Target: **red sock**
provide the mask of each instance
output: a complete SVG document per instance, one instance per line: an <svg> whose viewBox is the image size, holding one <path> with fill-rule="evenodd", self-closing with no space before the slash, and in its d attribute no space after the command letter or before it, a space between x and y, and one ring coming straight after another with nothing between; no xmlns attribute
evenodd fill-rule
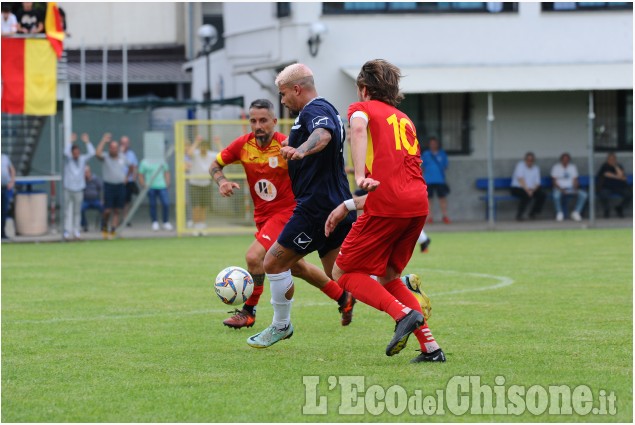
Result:
<svg viewBox="0 0 635 425"><path fill-rule="evenodd" d="M359 273L346 273L338 281L340 285L357 299L362 302L388 314L396 321L402 319L406 314L410 312L410 308L407 307L399 301L392 295L378 282L367 275Z"/></svg>
<svg viewBox="0 0 635 425"><path fill-rule="evenodd" d="M252 295L246 300L245 305L251 306L255 306L258 304L260 297L264 290L264 285L257 285L259 286L254 286L254 289Z"/></svg>
<svg viewBox="0 0 635 425"><path fill-rule="evenodd" d="M422 313L421 307L417 299L411 292L403 283L400 278L394 280L387 283L384 288L398 300L402 303L408 307L421 313Z"/></svg>
<svg viewBox="0 0 635 425"><path fill-rule="evenodd" d="M421 350L423 352L432 352L440 348L427 325L428 324L424 324L416 330L415 329L414 334L417 338L420 344Z"/></svg>
<svg viewBox="0 0 635 425"><path fill-rule="evenodd" d="M344 291L341 286L338 285L335 281L331 280L320 290L324 293L330 298L336 301L340 300L339 299L342 295Z"/></svg>

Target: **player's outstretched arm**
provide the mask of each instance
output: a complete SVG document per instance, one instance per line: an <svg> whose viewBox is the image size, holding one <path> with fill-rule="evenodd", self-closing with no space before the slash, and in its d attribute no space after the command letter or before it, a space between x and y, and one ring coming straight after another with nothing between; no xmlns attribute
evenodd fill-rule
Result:
<svg viewBox="0 0 635 425"><path fill-rule="evenodd" d="M337 226L346 216L351 211L359 210L363 209L368 195L365 195L360 197L356 197L345 201L341 204L336 207L330 214L326 221L325 226L325 235L328 237L330 234Z"/></svg>
<svg viewBox="0 0 635 425"><path fill-rule="evenodd" d="M222 171L223 167L216 159L211 164L209 172L211 176L218 186L220 194L224 197L229 197L234 194L233 189L241 189L238 183L228 180Z"/></svg>
<svg viewBox="0 0 635 425"><path fill-rule="evenodd" d="M304 158L305 156L317 153L324 149L328 144L332 137L330 132L323 128L316 128L309 136L306 141L297 148L286 146L281 149L281 153L284 159L289 160L299 160Z"/></svg>

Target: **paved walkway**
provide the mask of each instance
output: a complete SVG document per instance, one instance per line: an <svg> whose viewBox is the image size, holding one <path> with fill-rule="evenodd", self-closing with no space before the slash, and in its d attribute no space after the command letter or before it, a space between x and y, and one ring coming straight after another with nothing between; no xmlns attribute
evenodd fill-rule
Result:
<svg viewBox="0 0 635 425"><path fill-rule="evenodd" d="M616 228L633 229L633 217L624 218L596 219L595 226L591 226L589 221L574 222L570 220L559 222L552 220L543 219L520 222L512 221L505 221L497 222L494 228L490 229L489 225L486 221L468 222L454 222L450 224L438 223L427 224L424 230L431 235L444 232L504 231L518 231L551 230L561 229ZM163 230L151 231L150 223L142 221L140 222L133 222L131 227L127 227L117 236L127 239L160 238L168 238L177 236L176 230L168 231ZM12 220L8 220L7 230L10 240L2 243L62 242L62 235L56 231L52 231L47 234L39 236L15 236L15 233ZM233 225L235 226L215 227L209 230L205 235L237 235L244 234L253 235L256 227ZM93 229L82 234L82 240L103 240L101 232ZM196 233L184 237L197 237Z"/></svg>

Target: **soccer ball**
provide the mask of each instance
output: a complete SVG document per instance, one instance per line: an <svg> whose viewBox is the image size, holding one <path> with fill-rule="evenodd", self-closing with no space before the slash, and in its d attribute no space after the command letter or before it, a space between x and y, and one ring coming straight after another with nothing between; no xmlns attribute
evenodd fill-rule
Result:
<svg viewBox="0 0 635 425"><path fill-rule="evenodd" d="M253 279L249 272L242 268L233 266L224 269L217 275L214 286L215 293L223 303L230 305L239 305L244 303L253 293L254 285Z"/></svg>

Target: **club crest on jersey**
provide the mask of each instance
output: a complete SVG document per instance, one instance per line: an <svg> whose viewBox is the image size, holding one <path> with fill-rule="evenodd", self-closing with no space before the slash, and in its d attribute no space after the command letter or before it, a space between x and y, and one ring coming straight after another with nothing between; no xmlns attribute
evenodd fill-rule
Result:
<svg viewBox="0 0 635 425"><path fill-rule="evenodd" d="M274 200L277 195L277 190L273 183L265 179L261 179L255 183L254 188L257 195L262 199L268 202Z"/></svg>
<svg viewBox="0 0 635 425"><path fill-rule="evenodd" d="M269 166L272 168L276 168L278 165L278 157L276 156L274 157L269 157L268 162L269 160Z"/></svg>
<svg viewBox="0 0 635 425"><path fill-rule="evenodd" d="M319 126L324 126L328 125L328 122L329 118L325 116L321 116L313 118L312 122L313 126L314 129Z"/></svg>
<svg viewBox="0 0 635 425"><path fill-rule="evenodd" d="M306 249L308 246L312 241L313 240L309 237L303 232L302 232L294 239L294 243L302 249Z"/></svg>

